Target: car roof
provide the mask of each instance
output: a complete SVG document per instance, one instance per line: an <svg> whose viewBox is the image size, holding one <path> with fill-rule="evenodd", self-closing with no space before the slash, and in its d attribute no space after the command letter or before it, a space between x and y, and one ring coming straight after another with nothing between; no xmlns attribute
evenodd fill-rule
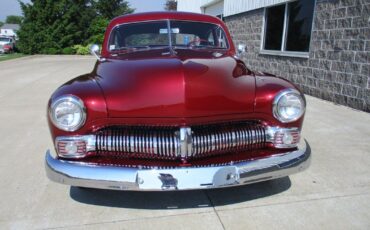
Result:
<svg viewBox="0 0 370 230"><path fill-rule="evenodd" d="M112 27L118 24L120 24L134 22L146 21L166 19L179 20L200 21L204 22L208 22L216 24L223 24L221 20L219 18L208 15L187 12L169 11L165 11L163 12L150 12L130 14L125 15L114 18L111 22Z"/></svg>

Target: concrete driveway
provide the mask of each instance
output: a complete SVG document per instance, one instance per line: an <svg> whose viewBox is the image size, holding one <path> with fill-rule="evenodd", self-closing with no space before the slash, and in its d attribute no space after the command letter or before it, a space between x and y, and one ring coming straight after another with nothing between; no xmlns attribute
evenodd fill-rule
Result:
<svg viewBox="0 0 370 230"><path fill-rule="evenodd" d="M46 104L51 93L61 84L75 76L91 71L96 60L90 57L46 56L37 56L4 62L0 63L0 229L176 229L351 229L370 229L370 114L335 105L312 97L307 97L308 106L304 130L304 134L311 146L313 154L311 167L307 171L278 180L235 188L203 191L152 193L146 192L124 192L75 188L50 182L46 177L44 170L44 156L46 149L53 148L46 121Z"/></svg>

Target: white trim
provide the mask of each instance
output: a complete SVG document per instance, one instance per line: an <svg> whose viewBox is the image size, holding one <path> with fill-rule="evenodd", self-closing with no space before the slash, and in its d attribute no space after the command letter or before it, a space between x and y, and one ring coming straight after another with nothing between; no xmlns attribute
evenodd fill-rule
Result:
<svg viewBox="0 0 370 230"><path fill-rule="evenodd" d="M285 7L283 27L282 41L281 44L281 50L283 53L285 49L286 50L287 37L288 25L289 14L288 11L288 3L285 3Z"/></svg>
<svg viewBox="0 0 370 230"><path fill-rule="evenodd" d="M210 1L200 6L201 8L205 8L220 2L224 0L213 0L211 1Z"/></svg>
<svg viewBox="0 0 370 230"><path fill-rule="evenodd" d="M289 57L307 58L309 58L309 52L300 52L288 51L284 51L266 50L260 50L259 54L268 55L282 56Z"/></svg>
<svg viewBox="0 0 370 230"><path fill-rule="evenodd" d="M234 15L241 13L263 8L275 5L281 4L292 0L224 0L225 4L224 11L225 18L226 17Z"/></svg>
<svg viewBox="0 0 370 230"><path fill-rule="evenodd" d="M262 23L261 37L261 41L260 50L263 50L265 45L266 27L266 20L267 22L266 16L267 18L266 12L266 8L264 8Z"/></svg>

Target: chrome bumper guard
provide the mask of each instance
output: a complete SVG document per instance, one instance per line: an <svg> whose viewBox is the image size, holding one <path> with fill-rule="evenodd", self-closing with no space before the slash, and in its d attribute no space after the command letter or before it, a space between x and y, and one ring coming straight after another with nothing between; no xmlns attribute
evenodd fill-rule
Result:
<svg viewBox="0 0 370 230"><path fill-rule="evenodd" d="M259 182L284 177L308 168L310 161L311 151L307 142L301 142L298 150L272 156L256 160L248 161L231 165L208 167L190 167L167 169L145 169L94 165L61 160L53 157L48 149L46 154L45 165L48 178L55 182L74 186L118 190L156 191L169 190L180 190L205 189L234 186Z"/></svg>

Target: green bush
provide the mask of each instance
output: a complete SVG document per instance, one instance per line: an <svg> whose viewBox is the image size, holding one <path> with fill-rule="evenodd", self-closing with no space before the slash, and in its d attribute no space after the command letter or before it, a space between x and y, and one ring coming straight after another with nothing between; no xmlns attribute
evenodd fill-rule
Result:
<svg viewBox="0 0 370 230"><path fill-rule="evenodd" d="M46 48L42 50L41 53L43 54L47 54L52 55L59 54L60 52L58 49L54 48Z"/></svg>
<svg viewBox="0 0 370 230"><path fill-rule="evenodd" d="M90 50L89 49L90 45L85 46L81 45L74 45L73 48L76 54L81 55L86 55L90 54Z"/></svg>
<svg viewBox="0 0 370 230"><path fill-rule="evenodd" d="M68 55L72 55L76 53L74 49L71 47L67 47L62 50L62 54Z"/></svg>

